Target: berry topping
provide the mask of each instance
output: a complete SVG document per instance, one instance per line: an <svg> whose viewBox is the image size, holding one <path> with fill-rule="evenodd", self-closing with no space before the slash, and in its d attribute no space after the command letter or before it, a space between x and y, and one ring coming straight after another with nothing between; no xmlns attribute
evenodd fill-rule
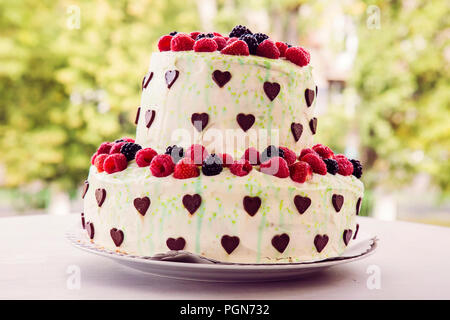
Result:
<svg viewBox="0 0 450 320"><path fill-rule="evenodd" d="M120 141L115 143L114 143L110 150L109 154L120 153L121 151L122 146L128 142L124 141Z"/></svg>
<svg viewBox="0 0 450 320"><path fill-rule="evenodd" d="M260 163L260 155L258 151L255 148L251 147L247 149L246 150L244 154L241 158L247 160L252 165L259 165Z"/></svg>
<svg viewBox="0 0 450 320"><path fill-rule="evenodd" d="M199 40L205 38L213 38L214 36L214 34L212 33L201 33L197 35L196 40Z"/></svg>
<svg viewBox="0 0 450 320"><path fill-rule="evenodd" d="M127 165L127 160L125 156L121 153L110 154L104 161L103 164L103 169L109 174L122 171L126 169Z"/></svg>
<svg viewBox="0 0 450 320"><path fill-rule="evenodd" d="M96 158L94 162L95 167L97 168L98 172L103 172L104 170L103 166L104 160L110 155L108 154L99 154Z"/></svg>
<svg viewBox="0 0 450 320"><path fill-rule="evenodd" d="M114 143L107 142L103 142L99 147L97 150L96 154L109 154L109 152L113 144Z"/></svg>
<svg viewBox="0 0 450 320"><path fill-rule="evenodd" d="M237 55L248 56L249 54L249 49L246 43L247 42L245 42L241 40L237 40L228 45L221 50L222 55L223 54L232 55Z"/></svg>
<svg viewBox="0 0 450 320"><path fill-rule="evenodd" d="M269 38L266 34L260 33L256 33L253 35L255 39L256 39L258 44L262 43L265 40Z"/></svg>
<svg viewBox="0 0 450 320"><path fill-rule="evenodd" d="M288 49L288 45L286 43L282 42L276 42L275 44L277 47L280 53L280 57L284 57L285 55L286 50Z"/></svg>
<svg viewBox="0 0 450 320"><path fill-rule="evenodd" d="M232 37L236 37L238 38L243 35L246 34L252 34L252 33L247 27L240 25L236 25L232 30L229 35L230 39Z"/></svg>
<svg viewBox="0 0 450 320"><path fill-rule="evenodd" d="M189 35L181 33L179 33L171 39L171 50L174 51L188 51L192 50L195 42Z"/></svg>
<svg viewBox="0 0 450 320"><path fill-rule="evenodd" d="M310 148L306 148L302 150L300 154L298 159L301 160L302 157L309 153L316 153L315 151Z"/></svg>
<svg viewBox="0 0 450 320"><path fill-rule="evenodd" d="M227 45L227 41L224 37L216 36L212 39L217 43L218 48L216 49L220 51L221 50Z"/></svg>
<svg viewBox="0 0 450 320"><path fill-rule="evenodd" d="M218 48L216 41L210 38L200 38L202 39L196 41L193 47L194 51L197 52L213 52L217 50Z"/></svg>
<svg viewBox="0 0 450 320"><path fill-rule="evenodd" d="M195 31L190 33L190 37L194 40L196 40L198 35L202 33L198 31Z"/></svg>
<svg viewBox="0 0 450 320"><path fill-rule="evenodd" d="M226 45L228 45L240 39L236 37L231 37L233 38L229 38L226 43Z"/></svg>
<svg viewBox="0 0 450 320"><path fill-rule="evenodd" d="M176 145L172 145L174 146L168 146L166 149L165 154L167 154L171 156L174 162L175 163L176 163L181 159L184 157L184 150L183 148Z"/></svg>
<svg viewBox="0 0 450 320"><path fill-rule="evenodd" d="M352 174L357 178L361 178L363 171L362 165L361 165L360 161L355 159L351 159L350 162L351 162L353 166L353 170Z"/></svg>
<svg viewBox="0 0 450 320"><path fill-rule="evenodd" d="M234 160L232 156L228 154L224 153L222 154L218 154L218 155L222 160L223 167L230 167L234 162Z"/></svg>
<svg viewBox="0 0 450 320"><path fill-rule="evenodd" d="M92 155L91 160L91 164L94 165L96 157L98 156L98 153L96 152Z"/></svg>
<svg viewBox="0 0 450 320"><path fill-rule="evenodd" d="M172 159L171 156L165 154L161 154L154 157L150 164L150 170L153 176L158 177L165 177L169 175L173 172L174 168L174 164Z"/></svg>
<svg viewBox="0 0 450 320"><path fill-rule="evenodd" d="M197 177L199 176L200 172L197 166L193 163L191 159L187 158L184 158L176 164L174 170L174 178L179 179L186 179L190 178Z"/></svg>
<svg viewBox="0 0 450 320"><path fill-rule="evenodd" d="M208 152L204 146L198 144L194 144L190 146L190 147L186 152L186 157L191 159L196 165L201 165L208 155Z"/></svg>
<svg viewBox="0 0 450 320"><path fill-rule="evenodd" d="M202 167L202 171L204 175L208 176L212 176L220 174L223 168L222 165L222 158L215 154L210 154L203 162Z"/></svg>
<svg viewBox="0 0 450 320"><path fill-rule="evenodd" d="M239 40L245 41L247 45L249 50L250 55L251 54L255 54L258 46L258 42L257 41L252 34L245 34L241 36L240 35Z"/></svg>
<svg viewBox="0 0 450 320"><path fill-rule="evenodd" d="M326 165L319 155L315 153L309 153L305 155L300 159L300 160L308 163L312 168L314 173L317 173L321 175L326 175L327 171L327 169Z"/></svg>
<svg viewBox="0 0 450 320"><path fill-rule="evenodd" d="M285 178L289 176L290 175L289 168L287 164L286 160L280 157L274 157L272 158L271 158L265 162L261 163L260 167L260 171L263 173L281 178Z"/></svg>
<svg viewBox="0 0 450 320"><path fill-rule="evenodd" d="M122 137L122 138L115 140L114 143L125 142L130 142L134 143L135 141L134 139L127 137Z"/></svg>
<svg viewBox="0 0 450 320"><path fill-rule="evenodd" d="M250 173L251 169L252 171L252 166L249 161L248 161L244 159L239 159L241 160L236 160L230 167L230 172L235 175L238 176L245 176Z"/></svg>
<svg viewBox="0 0 450 320"><path fill-rule="evenodd" d="M292 180L299 183L303 183L311 179L312 177L313 171L311 167L308 163L301 161L295 163L289 167L290 171L290 176Z"/></svg>
<svg viewBox="0 0 450 320"><path fill-rule="evenodd" d="M333 175L334 175L338 172L339 168L338 163L336 160L332 159L323 159L327 167L327 172Z"/></svg>
<svg viewBox="0 0 450 320"><path fill-rule="evenodd" d="M175 36L178 32L176 31L174 31L168 34L171 36Z"/></svg>
<svg viewBox="0 0 450 320"><path fill-rule="evenodd" d="M265 162L271 158L276 157L284 157L284 151L278 148L273 145L269 145L261 154L261 160L260 158L261 163Z"/></svg>
<svg viewBox="0 0 450 320"><path fill-rule="evenodd" d="M335 156L335 160L337 161L339 168L338 173L344 176L347 176L352 175L353 171L353 165L344 155L340 154L336 155Z"/></svg>
<svg viewBox="0 0 450 320"><path fill-rule="evenodd" d="M312 147L312 148L315 152L319 154L319 156L323 158L324 159L329 159L334 157L334 152L328 147L321 144L317 144Z"/></svg>
<svg viewBox="0 0 450 320"><path fill-rule="evenodd" d="M158 48L160 51L161 52L166 51L170 51L171 49L171 41L173 37L170 35L163 35L159 40L158 44Z"/></svg>
<svg viewBox="0 0 450 320"><path fill-rule="evenodd" d="M216 37L223 37L223 35L217 32L213 32L213 35Z"/></svg>
<svg viewBox="0 0 450 320"><path fill-rule="evenodd" d="M284 155L281 156L286 160L286 161L288 165L289 166L293 164L296 160L296 156L295 152L285 147L279 147L280 151L282 151Z"/></svg>
<svg viewBox="0 0 450 320"><path fill-rule="evenodd" d="M310 55L308 51L301 47L291 47L287 49L285 53L286 59L297 65L302 67L307 65L310 61Z"/></svg>
<svg viewBox="0 0 450 320"><path fill-rule="evenodd" d="M139 167L145 167L149 166L152 160L157 154L157 152L151 148L140 149L136 154L136 162Z"/></svg>
<svg viewBox="0 0 450 320"><path fill-rule="evenodd" d="M256 51L257 55L268 58L273 59L277 59L281 56L279 50L273 41L267 39L263 41L263 42L259 44Z"/></svg>
<svg viewBox="0 0 450 320"><path fill-rule="evenodd" d="M130 143L125 143L121 148L120 152L125 155L127 160L130 161L134 159L137 152L143 148L138 144L132 143L128 142Z"/></svg>

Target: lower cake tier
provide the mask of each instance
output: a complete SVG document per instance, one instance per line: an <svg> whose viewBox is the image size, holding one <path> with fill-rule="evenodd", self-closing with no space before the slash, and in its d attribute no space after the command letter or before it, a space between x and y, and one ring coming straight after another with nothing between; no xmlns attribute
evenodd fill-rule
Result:
<svg viewBox="0 0 450 320"><path fill-rule="evenodd" d="M171 250L184 250L223 262L246 263L288 263L320 260L341 255L357 231L356 220L363 196L363 183L353 176L327 175L314 174L312 179L304 183L297 183L289 179L282 179L253 170L247 176L239 177L232 174L225 168L221 174L214 176L203 176L182 180L170 176L162 178L153 177L148 167L140 168L132 162L124 171L112 174L99 173L93 165L85 185L83 225L93 242L107 249L140 256L151 256Z"/></svg>

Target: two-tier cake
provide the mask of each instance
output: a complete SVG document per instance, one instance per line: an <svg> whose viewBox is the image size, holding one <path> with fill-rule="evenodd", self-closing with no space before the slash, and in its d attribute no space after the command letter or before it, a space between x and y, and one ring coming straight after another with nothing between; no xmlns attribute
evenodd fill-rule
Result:
<svg viewBox="0 0 450 320"><path fill-rule="evenodd" d="M245 27L237 25L227 37L214 33L174 33L161 37L158 45L160 52L152 54L149 70L142 82L142 98L136 117L137 131L136 140L125 138L102 144L92 158L92 165L83 189L84 207L82 223L91 241L107 249L135 255L150 256L172 250L183 250L224 262L247 263L286 263L318 260L341 255L358 230L356 221L363 195L363 185L360 180L362 169L358 160L349 160L343 155L335 155L330 148L312 141L318 125L314 116L317 88L312 78L309 53L303 48L273 41L262 33L253 34Z"/></svg>

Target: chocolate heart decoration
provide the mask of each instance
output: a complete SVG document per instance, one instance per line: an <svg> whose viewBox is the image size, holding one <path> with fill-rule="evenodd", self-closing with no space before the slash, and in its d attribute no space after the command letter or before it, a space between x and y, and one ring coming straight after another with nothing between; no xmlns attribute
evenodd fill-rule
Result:
<svg viewBox="0 0 450 320"><path fill-rule="evenodd" d="M356 228L355 233L353 237L353 239L356 239L359 229L359 224L356 224Z"/></svg>
<svg viewBox="0 0 450 320"><path fill-rule="evenodd" d="M314 135L316 133L317 125L317 118L316 117L312 118L309 122L309 124L312 134Z"/></svg>
<svg viewBox="0 0 450 320"><path fill-rule="evenodd" d="M82 198L83 200L89 188L89 184L88 180L85 180L82 193Z"/></svg>
<svg viewBox="0 0 450 320"><path fill-rule="evenodd" d="M329 238L326 234L322 235L316 235L314 240L314 244L316 248L316 250L320 253L324 248L327 245Z"/></svg>
<svg viewBox="0 0 450 320"><path fill-rule="evenodd" d="M198 194L190 195L186 194L188 195L184 195L182 201L184 207L188 210L190 214L194 214L199 207L200 207L202 200L200 195Z"/></svg>
<svg viewBox="0 0 450 320"><path fill-rule="evenodd" d="M335 207L336 212L339 212L341 209L344 202L344 197L342 195L334 194L333 194L332 198L332 202L334 209Z"/></svg>
<svg viewBox="0 0 450 320"><path fill-rule="evenodd" d="M346 246L347 246L351 239L352 235L352 230L350 229L345 229L343 233L343 239Z"/></svg>
<svg viewBox="0 0 450 320"><path fill-rule="evenodd" d="M297 142L300 138L302 134L303 130L303 128L302 124L298 123L291 123L291 131L293 135L295 142Z"/></svg>
<svg viewBox="0 0 450 320"><path fill-rule="evenodd" d="M360 196L357 201L356 208L356 215L359 215L361 202L362 202L362 198Z"/></svg>
<svg viewBox="0 0 450 320"><path fill-rule="evenodd" d="M212 78L219 87L222 88L225 84L229 82L231 78L231 73L227 71L223 72L219 70L215 70L212 74Z"/></svg>
<svg viewBox="0 0 450 320"><path fill-rule="evenodd" d="M113 241L116 246L116 247L120 247L124 239L124 235L123 231L115 228L114 228L110 230L110 235Z"/></svg>
<svg viewBox="0 0 450 320"><path fill-rule="evenodd" d="M93 239L95 234L94 224L91 222L87 222L85 228L90 239Z"/></svg>
<svg viewBox="0 0 450 320"><path fill-rule="evenodd" d="M236 117L236 119L239 125L244 132L245 132L252 127L255 121L255 116L251 114L247 114L239 113Z"/></svg>
<svg viewBox="0 0 450 320"><path fill-rule="evenodd" d="M311 199L307 197L304 197L297 195L294 198L294 203L299 213L302 214L308 209L311 204Z"/></svg>
<svg viewBox="0 0 450 320"><path fill-rule="evenodd" d="M179 71L177 70L170 70L165 73L165 79L169 90L171 88L174 83L177 79L179 75Z"/></svg>
<svg viewBox="0 0 450 320"><path fill-rule="evenodd" d="M209 121L209 115L206 113L193 113L191 117L191 121L194 127L200 132L206 127Z"/></svg>
<svg viewBox="0 0 450 320"><path fill-rule="evenodd" d="M288 245L290 240L289 236L285 233L284 233L280 235L275 235L272 239L272 244L275 249L281 253L283 253Z"/></svg>
<svg viewBox="0 0 450 320"><path fill-rule="evenodd" d="M95 196L99 207L101 207L105 200L106 196L106 190L102 188L97 188L95 192Z"/></svg>
<svg viewBox="0 0 450 320"><path fill-rule="evenodd" d="M152 80L153 76L153 72L151 72L145 76L142 82L142 90L147 88L148 85L151 80Z"/></svg>
<svg viewBox="0 0 450 320"><path fill-rule="evenodd" d="M315 95L314 91L310 89L306 89L305 92L305 98L307 105L307 107L310 107L312 104L314 100Z"/></svg>
<svg viewBox="0 0 450 320"><path fill-rule="evenodd" d="M221 238L221 242L222 246L228 254L231 254L236 248L239 244L240 243L240 239L236 236L231 236L225 235Z"/></svg>
<svg viewBox="0 0 450 320"><path fill-rule="evenodd" d="M141 107L138 107L135 120L135 124L138 124L138 122L140 114Z"/></svg>
<svg viewBox="0 0 450 320"><path fill-rule="evenodd" d="M278 83L274 82L273 83L266 81L263 86L264 91L269 99L272 101L276 98L280 91L280 86Z"/></svg>
<svg viewBox="0 0 450 320"><path fill-rule="evenodd" d="M85 222L84 213L81 213L81 224L83 229L85 229Z"/></svg>
<svg viewBox="0 0 450 320"><path fill-rule="evenodd" d="M142 198L135 198L133 202L134 205L137 211L144 217L151 203L150 199L148 197L144 197Z"/></svg>
<svg viewBox="0 0 450 320"><path fill-rule="evenodd" d="M243 205L245 210L250 216L254 216L257 212L259 209L261 205L261 199L257 196L255 197L245 196L243 200Z"/></svg>
<svg viewBox="0 0 450 320"><path fill-rule="evenodd" d="M184 238L180 237L176 239L172 238L168 238L166 242L167 247L171 250L183 250L186 244L186 242Z"/></svg>
<svg viewBox="0 0 450 320"><path fill-rule="evenodd" d="M152 124L154 120L156 115L156 111L154 110L147 110L145 115L146 127L149 129Z"/></svg>

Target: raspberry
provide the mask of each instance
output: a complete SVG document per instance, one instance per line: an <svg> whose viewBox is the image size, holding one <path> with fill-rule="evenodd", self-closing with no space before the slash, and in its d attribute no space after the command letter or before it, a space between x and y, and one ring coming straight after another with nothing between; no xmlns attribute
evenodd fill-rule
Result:
<svg viewBox="0 0 450 320"><path fill-rule="evenodd" d="M246 43L248 47L249 51L250 54L255 54L258 46L258 43L256 39L252 34L245 34L238 38Z"/></svg>
<svg viewBox="0 0 450 320"><path fill-rule="evenodd" d="M191 159L196 165L201 165L208 155L208 152L204 146L197 144L193 144L186 152L186 157Z"/></svg>
<svg viewBox="0 0 450 320"><path fill-rule="evenodd" d="M109 154L120 153L121 149L122 146L128 142L122 141L122 142L118 142L114 143L110 150Z"/></svg>
<svg viewBox="0 0 450 320"><path fill-rule="evenodd" d="M313 171L311 167L308 163L301 161L295 163L289 167L290 171L290 176L292 180L299 183L303 183L311 179L312 177Z"/></svg>
<svg viewBox="0 0 450 320"><path fill-rule="evenodd" d="M195 42L189 35L182 33L178 34L172 38L171 43L171 50L174 51L188 51L192 50Z"/></svg>
<svg viewBox="0 0 450 320"><path fill-rule="evenodd" d="M184 150L183 148L176 145L172 145L174 146L168 146L166 149L165 154L169 154L172 158L174 162L175 163L176 163L181 159L184 157Z"/></svg>
<svg viewBox="0 0 450 320"><path fill-rule="evenodd" d="M110 155L106 154L101 154L97 156L94 162L95 167L97 167L98 172L103 172L104 170L103 166L104 160Z"/></svg>
<svg viewBox="0 0 450 320"><path fill-rule="evenodd" d="M308 163L312 168L314 173L317 173L321 175L326 175L327 171L327 167L323 160L322 160L318 154L313 153L309 153L305 155L300 159L300 160Z"/></svg>
<svg viewBox="0 0 450 320"><path fill-rule="evenodd" d="M260 165L260 171L263 173L281 178L285 178L289 176L290 172L289 173L289 168L286 161L283 158L279 157L273 157L268 160Z"/></svg>
<svg viewBox="0 0 450 320"><path fill-rule="evenodd" d="M262 43L258 45L257 50L256 52L258 56L260 56L272 59L278 59L280 56L280 52L274 42L268 39L267 39L262 42Z"/></svg>
<svg viewBox="0 0 450 320"><path fill-rule="evenodd" d="M137 152L135 157L137 165L140 167L145 167L149 166L152 160L157 154L157 152L151 148L144 148L146 149L142 149Z"/></svg>
<svg viewBox="0 0 450 320"><path fill-rule="evenodd" d="M319 154L319 156L323 158L324 159L332 159L334 156L334 152L328 147L321 144L317 144L312 147L312 148L315 152Z"/></svg>
<svg viewBox="0 0 450 320"><path fill-rule="evenodd" d="M97 150L96 154L108 154L113 144L114 143L108 142L103 142L99 147Z"/></svg>
<svg viewBox="0 0 450 320"><path fill-rule="evenodd" d="M229 35L230 39L232 37L236 37L238 38L243 35L246 34L252 34L252 33L247 27L240 25L236 25L232 30Z"/></svg>
<svg viewBox="0 0 450 320"><path fill-rule="evenodd" d="M227 44L227 40L224 37L216 36L212 39L217 43L218 47L217 50L219 50L219 51L223 49Z"/></svg>
<svg viewBox="0 0 450 320"><path fill-rule="evenodd" d="M171 156L165 154L161 154L156 156L155 156L152 160L150 164L150 170L153 176L158 177L165 177L169 175L173 172L174 168L174 164L172 159Z"/></svg>
<svg viewBox="0 0 450 320"><path fill-rule="evenodd" d="M247 149L244 154L241 158L247 160L252 165L259 165L260 163L260 155L258 151L255 148L251 147Z"/></svg>
<svg viewBox="0 0 450 320"><path fill-rule="evenodd" d="M253 35L255 39L256 39L258 44L262 43L265 40L269 38L266 34L260 33L256 33Z"/></svg>
<svg viewBox="0 0 450 320"><path fill-rule="evenodd" d="M195 40L196 40L197 36L202 33L198 31L194 31L189 34L192 39Z"/></svg>
<svg viewBox="0 0 450 320"><path fill-rule="evenodd" d="M252 171L252 166L249 161L248 161L244 159L239 159L241 160L236 160L230 167L230 172L235 175L238 176L245 176L250 173L251 169Z"/></svg>
<svg viewBox="0 0 450 320"><path fill-rule="evenodd" d="M236 37L232 37L228 39L226 45L228 45L240 39Z"/></svg>
<svg viewBox="0 0 450 320"><path fill-rule="evenodd" d="M104 160L103 165L103 169L109 174L122 171L126 169L127 165L127 160L125 156L121 153L117 153L110 155Z"/></svg>
<svg viewBox="0 0 450 320"><path fill-rule="evenodd" d="M291 47L287 49L285 53L286 59L297 65L302 67L307 65L310 61L310 55L308 51L301 47Z"/></svg>
<svg viewBox="0 0 450 320"><path fill-rule="evenodd" d="M234 162L233 157L231 155L224 153L222 154L218 154L222 161L223 167L230 167Z"/></svg>
<svg viewBox="0 0 450 320"><path fill-rule="evenodd" d="M300 154L298 159L301 160L301 158L305 155L309 153L316 153L315 151L310 148L306 148L302 150Z"/></svg>
<svg viewBox="0 0 450 320"><path fill-rule="evenodd" d="M197 177L201 174L197 166L193 163L191 159L187 158L184 158L176 164L174 170L174 178L179 179L186 179L190 178Z"/></svg>
<svg viewBox="0 0 450 320"><path fill-rule="evenodd" d="M296 160L296 156L297 157L294 151L291 150L286 147L279 147L279 149L283 151L284 155L282 156L286 161L288 165L289 166L293 164Z"/></svg>
<svg viewBox="0 0 450 320"><path fill-rule="evenodd" d="M355 159L351 159L350 162L351 162L353 166L353 170L352 174L357 178L361 178L363 171L362 165L361 165L360 161Z"/></svg>
<svg viewBox="0 0 450 320"><path fill-rule="evenodd" d="M334 157L338 164L339 168L338 173L344 176L347 176L352 175L353 171L353 165L344 155L340 154L339 154Z"/></svg>
<svg viewBox="0 0 450 320"><path fill-rule="evenodd" d="M223 35L221 35L221 34L217 32L213 32L213 35L216 37L223 37Z"/></svg>
<svg viewBox="0 0 450 320"><path fill-rule="evenodd" d="M244 41L241 40L237 40L228 45L220 51L222 54L233 55L237 55L248 56L249 54L249 49L247 45Z"/></svg>
<svg viewBox="0 0 450 320"><path fill-rule="evenodd" d="M197 52L213 52L217 50L218 48L217 42L210 38L203 38L201 39L196 41L193 47L194 51Z"/></svg>
<svg viewBox="0 0 450 320"><path fill-rule="evenodd" d="M220 174L223 168L222 165L223 165L221 157L215 154L211 154L203 161L202 168L202 173L207 176L212 176Z"/></svg>
<svg viewBox="0 0 450 320"><path fill-rule="evenodd" d="M131 161L136 158L135 157L136 153L143 148L138 144L132 143L130 142L126 142L121 148L120 152L125 155L127 160L130 161Z"/></svg>
<svg viewBox="0 0 450 320"><path fill-rule="evenodd" d="M171 41L173 37L170 35L165 35L161 37L160 38L158 42L158 48L160 51L161 52L166 51L170 51L171 49Z"/></svg>
<svg viewBox="0 0 450 320"><path fill-rule="evenodd" d="M261 163L264 162L265 162L269 159L275 157L284 157L284 151L272 145L269 145L261 154L261 160L260 158Z"/></svg>
<svg viewBox="0 0 450 320"><path fill-rule="evenodd" d="M277 47L280 53L280 57L284 57L285 55L286 50L288 49L288 45L286 43L282 42L276 42L275 44Z"/></svg>
<svg viewBox="0 0 450 320"><path fill-rule="evenodd" d="M91 164L94 165L96 157L98 156L98 153L96 152L92 155L91 160Z"/></svg>
<svg viewBox="0 0 450 320"><path fill-rule="evenodd" d="M339 168L337 161L333 159L323 159L327 167L327 172L333 175L334 175L338 172Z"/></svg>

